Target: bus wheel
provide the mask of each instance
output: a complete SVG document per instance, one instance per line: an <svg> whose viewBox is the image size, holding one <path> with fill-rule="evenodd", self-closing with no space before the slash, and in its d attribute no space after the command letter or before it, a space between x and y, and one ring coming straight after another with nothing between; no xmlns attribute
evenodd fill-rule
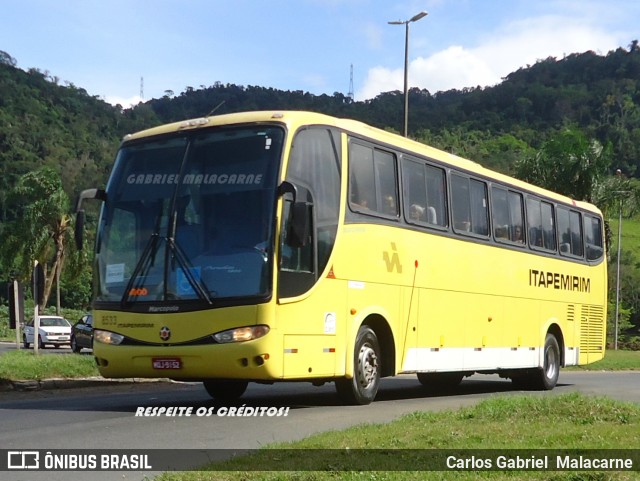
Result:
<svg viewBox="0 0 640 481"><path fill-rule="evenodd" d="M556 386L559 375L560 365L560 349L556 337L549 333L546 337L543 352L543 367L533 370L527 370L521 373L517 373L512 376L512 382L518 388L522 389L545 390L551 390Z"/></svg>
<svg viewBox="0 0 640 481"><path fill-rule="evenodd" d="M560 367L560 349L556 337L552 334L547 334L545 341L543 356L543 367L537 373L537 379L535 385L536 388L542 390L551 390L556 386L559 375Z"/></svg>
<svg viewBox="0 0 640 481"><path fill-rule="evenodd" d="M336 390L342 399L351 404L365 405L370 403L375 399L380 383L380 358L381 360L379 344L376 336L373 330L366 326L362 326L359 330L356 339L354 350L354 375L352 379L336 379Z"/></svg>
<svg viewBox="0 0 640 481"><path fill-rule="evenodd" d="M438 389L453 388L459 385L465 375L460 372L452 372L450 373L417 373L417 378L422 385L428 388Z"/></svg>
<svg viewBox="0 0 640 481"><path fill-rule="evenodd" d="M209 380L203 381L204 387L209 395L214 398L223 401L232 401L236 400L242 396L248 387L248 381L220 380L213 380Z"/></svg>

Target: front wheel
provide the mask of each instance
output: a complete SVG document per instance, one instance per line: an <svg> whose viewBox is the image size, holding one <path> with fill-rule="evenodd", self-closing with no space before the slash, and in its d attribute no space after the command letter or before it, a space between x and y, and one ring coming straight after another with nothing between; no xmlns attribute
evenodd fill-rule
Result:
<svg viewBox="0 0 640 481"><path fill-rule="evenodd" d="M336 390L342 399L351 404L355 404L364 405L369 404L375 399L380 383L380 375L381 369L380 362L381 358L379 344L375 332L367 326L362 326L357 333L354 349L354 364L353 368L354 372L353 378L349 379L336 379Z"/></svg>
<svg viewBox="0 0 640 481"><path fill-rule="evenodd" d="M28 349L30 347L30 343L26 341L28 340L27 339L26 335L23 334L23 345L25 349Z"/></svg>
<svg viewBox="0 0 640 481"><path fill-rule="evenodd" d="M234 401L240 398L244 393L248 386L248 381L224 380L213 380L209 380L203 381L204 387L209 395L214 398L221 401Z"/></svg>

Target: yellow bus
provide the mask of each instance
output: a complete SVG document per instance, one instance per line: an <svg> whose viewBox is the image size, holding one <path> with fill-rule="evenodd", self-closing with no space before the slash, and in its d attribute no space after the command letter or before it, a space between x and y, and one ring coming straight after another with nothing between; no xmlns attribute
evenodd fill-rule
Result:
<svg viewBox="0 0 640 481"><path fill-rule="evenodd" d="M95 245L94 316L94 354L101 374L108 378L135 377L201 381L209 394L224 401L242 396L249 382L308 381L316 385L334 381L338 392L348 403L367 404L374 400L382 377L413 373L424 386L452 386L473 373L497 373L524 388L553 389L562 366L586 364L604 358L607 279L602 216L599 209L489 170L471 161L357 122L310 112L241 112L192 120L150 129L124 138L105 190L89 189L79 195L76 239L81 245L85 198L103 200Z"/></svg>

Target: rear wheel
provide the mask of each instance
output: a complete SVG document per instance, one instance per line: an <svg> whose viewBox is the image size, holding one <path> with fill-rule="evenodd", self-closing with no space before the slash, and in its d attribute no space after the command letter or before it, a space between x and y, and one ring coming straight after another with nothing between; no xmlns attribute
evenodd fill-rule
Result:
<svg viewBox="0 0 640 481"><path fill-rule="evenodd" d="M351 404L356 404L363 405L371 403L375 399L379 386L381 369L380 362L381 358L379 344L375 332L366 326L362 326L359 330L357 335L354 349L353 368L354 374L352 379L340 379L336 380L336 390L342 399Z"/></svg>
<svg viewBox="0 0 640 481"><path fill-rule="evenodd" d="M517 375L511 378L513 382L518 388L540 390L551 390L556 386L559 376L561 360L559 344L556 338L553 334L549 333L546 337L543 352L543 367Z"/></svg>
<svg viewBox="0 0 640 481"><path fill-rule="evenodd" d="M224 380L205 380L203 384L208 394L215 399L223 401L234 401L240 398L244 393L248 386L248 381Z"/></svg>
<svg viewBox="0 0 640 481"><path fill-rule="evenodd" d="M553 334L547 334L545 341L543 357L543 367L537 371L537 378L534 383L536 388L542 390L551 390L556 386L559 375L561 359L559 345L556 338Z"/></svg>

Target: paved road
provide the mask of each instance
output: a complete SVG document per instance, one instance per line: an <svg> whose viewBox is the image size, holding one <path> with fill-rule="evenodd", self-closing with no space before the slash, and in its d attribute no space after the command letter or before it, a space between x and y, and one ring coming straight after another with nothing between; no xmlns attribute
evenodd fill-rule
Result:
<svg viewBox="0 0 640 481"><path fill-rule="evenodd" d="M139 407L192 407L194 412L199 409L220 408L208 396L200 384L180 383L146 383L113 387L0 394L0 447L7 449L98 449L181 448L204 449L229 448L256 448L271 442L300 439L316 432L343 428L362 423L390 421L405 413L421 410L441 410L471 405L486 397L514 393L511 383L494 376L474 376L465 380L454 393L425 393L413 375L384 380L376 402L368 406L340 406L332 384L316 388L306 383L284 383L271 386L251 385L242 400L249 407L290 407L287 417L135 417ZM640 403L640 372L562 372L558 387L552 392L531 394L536 395L554 395L574 391L597 395L607 395L618 399ZM2 479L8 481L22 479L45 480L124 480L122 472L85 473L30 473L28 478L2 472ZM125 479L141 479L150 474L129 472Z"/></svg>

